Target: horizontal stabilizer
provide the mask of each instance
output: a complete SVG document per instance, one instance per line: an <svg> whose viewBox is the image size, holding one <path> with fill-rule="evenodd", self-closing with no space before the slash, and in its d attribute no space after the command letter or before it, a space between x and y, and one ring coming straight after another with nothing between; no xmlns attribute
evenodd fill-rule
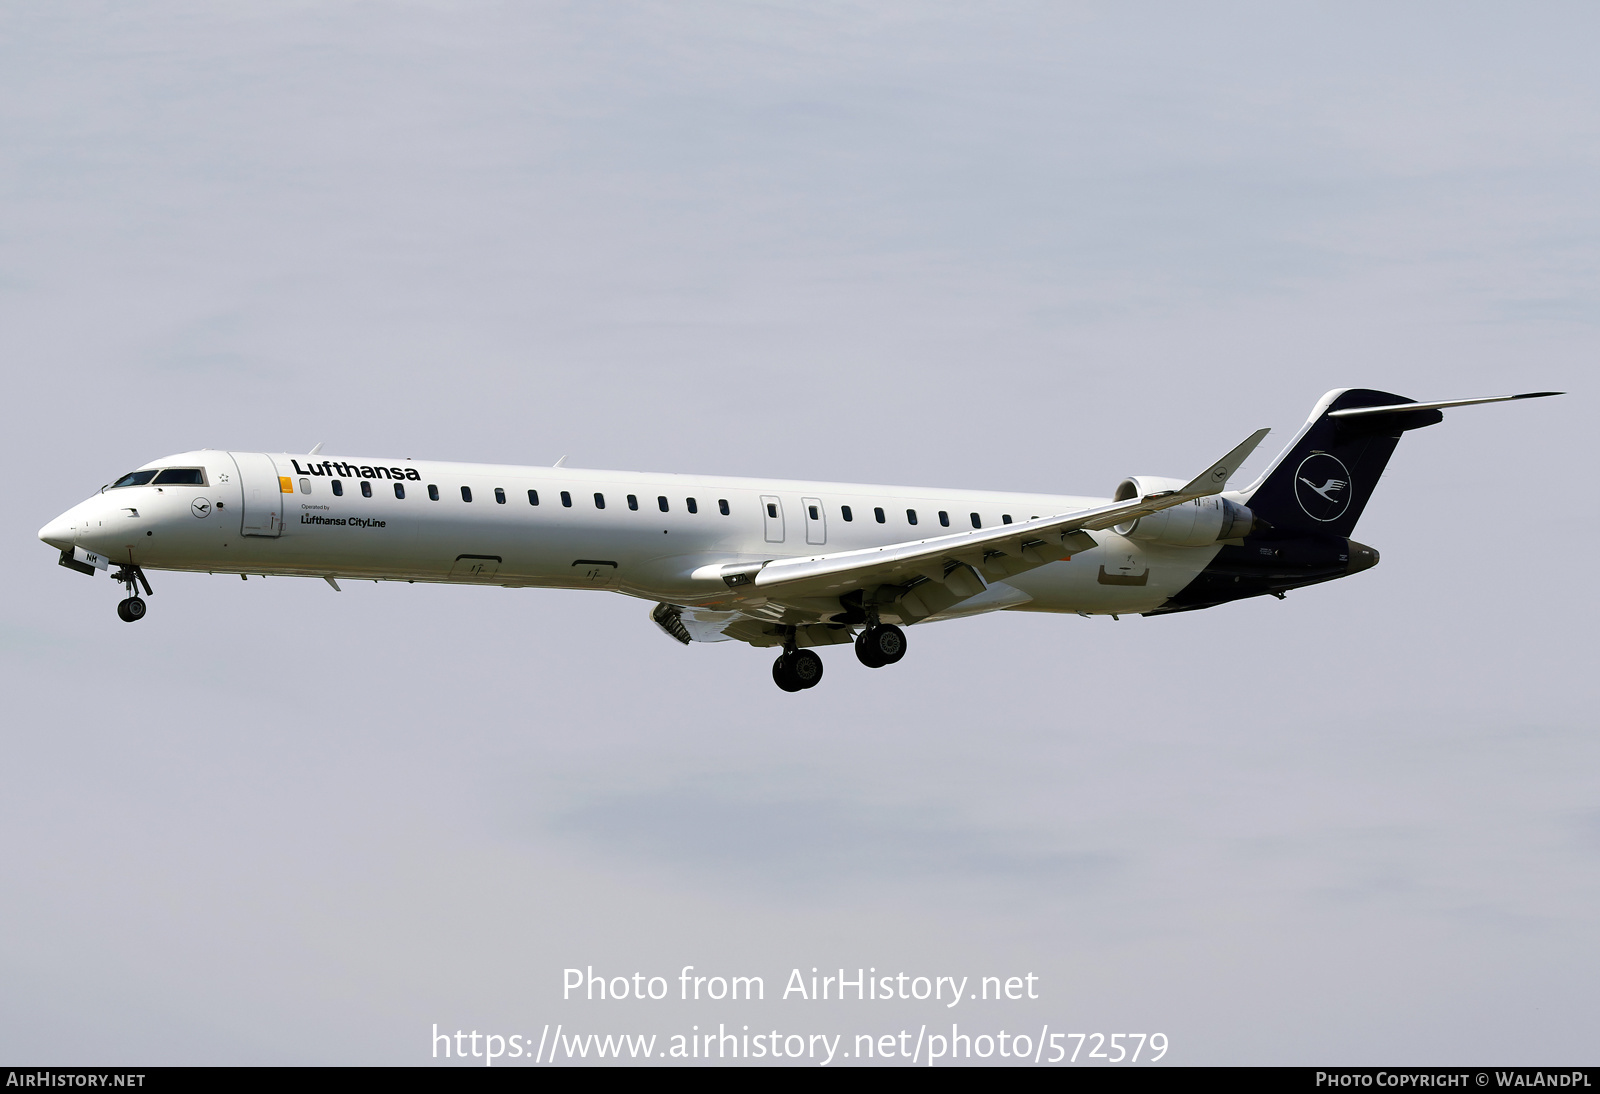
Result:
<svg viewBox="0 0 1600 1094"><path fill-rule="evenodd" d="M1564 393L1547 391L1464 399L1417 402L1392 392L1361 388L1341 388L1328 392L1317 402L1303 427L1258 481L1240 492L1253 513L1281 534L1300 533L1337 538L1350 536L1403 434L1443 423L1444 409L1479 404L1544 398Z"/></svg>
<svg viewBox="0 0 1600 1094"><path fill-rule="evenodd" d="M1326 415L1330 418L1338 419L1372 415L1441 409L1460 406L1558 396L1566 392L1535 392L1518 394L1457 400L1403 403L1370 407L1358 407L1331 411Z"/></svg>

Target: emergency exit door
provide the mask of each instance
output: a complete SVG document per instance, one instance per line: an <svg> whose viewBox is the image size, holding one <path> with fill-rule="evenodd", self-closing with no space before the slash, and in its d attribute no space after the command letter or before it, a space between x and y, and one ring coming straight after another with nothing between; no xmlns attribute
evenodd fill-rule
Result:
<svg viewBox="0 0 1600 1094"><path fill-rule="evenodd" d="M760 496L765 526L765 541L771 543L782 543L785 538L784 516L781 500L775 496Z"/></svg>
<svg viewBox="0 0 1600 1094"><path fill-rule="evenodd" d="M826 545L826 529L825 516L821 500L817 498L802 498L801 502L804 513L807 543L811 545Z"/></svg>

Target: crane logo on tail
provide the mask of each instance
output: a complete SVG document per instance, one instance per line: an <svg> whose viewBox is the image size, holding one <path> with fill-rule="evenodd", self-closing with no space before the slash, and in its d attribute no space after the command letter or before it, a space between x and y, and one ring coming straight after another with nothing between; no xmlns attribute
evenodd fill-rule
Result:
<svg viewBox="0 0 1600 1094"><path fill-rule="evenodd" d="M1294 488L1297 501L1304 512L1318 522L1330 522L1338 519L1348 509L1351 498L1351 477L1347 468L1337 457L1325 452L1315 452L1305 458L1296 470Z"/></svg>
<svg viewBox="0 0 1600 1094"><path fill-rule="evenodd" d="M1335 479L1329 479L1320 488L1308 479L1301 478L1300 481L1304 483L1314 492L1320 495L1327 500L1337 500L1330 497L1330 492L1340 490L1348 485L1346 481Z"/></svg>

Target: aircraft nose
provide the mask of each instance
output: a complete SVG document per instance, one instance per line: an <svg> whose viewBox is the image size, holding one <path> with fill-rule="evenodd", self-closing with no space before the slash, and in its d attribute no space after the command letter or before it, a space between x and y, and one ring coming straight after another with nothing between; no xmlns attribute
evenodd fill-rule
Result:
<svg viewBox="0 0 1600 1094"><path fill-rule="evenodd" d="M62 514L39 530L38 536L42 541L59 550L70 550L73 546L75 538L75 531L69 519L70 514Z"/></svg>

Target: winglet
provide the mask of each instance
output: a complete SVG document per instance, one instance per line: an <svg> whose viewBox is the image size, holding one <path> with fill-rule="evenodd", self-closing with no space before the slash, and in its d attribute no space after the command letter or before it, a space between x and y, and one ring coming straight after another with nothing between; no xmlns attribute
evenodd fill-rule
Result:
<svg viewBox="0 0 1600 1094"><path fill-rule="evenodd" d="M1270 433L1270 429L1263 428L1255 432L1207 470L1183 487L1178 493L1185 497L1199 497L1221 493L1229 479L1242 465L1264 438Z"/></svg>

